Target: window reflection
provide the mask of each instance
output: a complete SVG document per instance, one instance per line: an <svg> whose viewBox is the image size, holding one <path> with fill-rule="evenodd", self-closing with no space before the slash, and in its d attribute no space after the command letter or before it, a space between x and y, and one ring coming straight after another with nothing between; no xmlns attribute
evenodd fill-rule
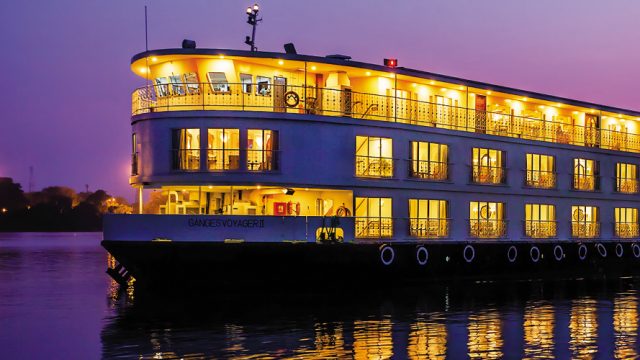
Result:
<svg viewBox="0 0 640 360"><path fill-rule="evenodd" d="M569 347L573 358L588 359L592 359L597 351L597 333L598 327L596 311L597 302L592 299L581 299L574 300L571 307L571 311L569 327L570 336Z"/></svg>
<svg viewBox="0 0 640 360"><path fill-rule="evenodd" d="M529 303L525 308L523 325L524 335L524 358L531 359L539 359L541 358L550 359L554 357L554 328L555 324L554 313L554 309L553 305L545 303Z"/></svg>
<svg viewBox="0 0 640 360"><path fill-rule="evenodd" d="M616 359L625 359L638 358L637 345L636 345L638 333L638 303L637 294L634 292L630 294L623 294L618 296L614 299L613 320L613 324L615 340L615 347L614 354Z"/></svg>
<svg viewBox="0 0 640 360"><path fill-rule="evenodd" d="M468 354L471 359L501 359L504 355L502 349L503 344L502 329L500 314L497 310L488 310L484 312L471 314L469 317L468 330L469 335L468 340Z"/></svg>
<svg viewBox="0 0 640 360"><path fill-rule="evenodd" d="M386 318L379 320L358 320L354 322L353 349L355 359L387 359L393 356L393 348L392 323L391 319Z"/></svg>

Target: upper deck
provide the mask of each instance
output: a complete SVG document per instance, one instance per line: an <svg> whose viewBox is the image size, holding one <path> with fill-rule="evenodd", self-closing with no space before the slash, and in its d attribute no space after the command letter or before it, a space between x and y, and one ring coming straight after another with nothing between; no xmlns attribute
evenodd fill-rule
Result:
<svg viewBox="0 0 640 360"><path fill-rule="evenodd" d="M404 68L393 68L333 58L275 53L209 49L167 49L145 52L133 57L131 67L136 74L149 80L150 84L135 90L132 95L132 115L165 111L214 110L259 111L346 117L368 120L403 123L532 140L640 153L640 112L610 107Z"/></svg>

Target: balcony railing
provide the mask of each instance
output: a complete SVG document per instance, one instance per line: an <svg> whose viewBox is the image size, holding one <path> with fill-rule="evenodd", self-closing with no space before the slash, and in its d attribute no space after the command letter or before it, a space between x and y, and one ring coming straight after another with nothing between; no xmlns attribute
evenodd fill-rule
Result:
<svg viewBox="0 0 640 360"><path fill-rule="evenodd" d="M238 170L240 166L239 157L240 153L240 149L207 149L207 170Z"/></svg>
<svg viewBox="0 0 640 360"><path fill-rule="evenodd" d="M502 238L506 236L507 220L480 219L469 219L469 234L471 238L478 238L482 239L489 238Z"/></svg>
<svg viewBox="0 0 640 360"><path fill-rule="evenodd" d="M614 222L615 228L615 235L619 238L636 238L640 236L640 231L639 226L637 222Z"/></svg>
<svg viewBox="0 0 640 360"><path fill-rule="evenodd" d="M250 171L262 172L267 171L274 171L279 170L279 151L273 150L246 150L247 162L247 170Z"/></svg>
<svg viewBox="0 0 640 360"><path fill-rule="evenodd" d="M355 217L355 234L356 238L391 238L393 235L393 218L381 217Z"/></svg>
<svg viewBox="0 0 640 360"><path fill-rule="evenodd" d="M471 180L473 183L484 184L504 184L506 181L506 168L501 167L491 166L473 165L472 168Z"/></svg>
<svg viewBox="0 0 640 360"><path fill-rule="evenodd" d="M634 194L638 192L638 180L634 178L616 178L616 191L622 193Z"/></svg>
<svg viewBox="0 0 640 360"><path fill-rule="evenodd" d="M355 158L355 175L360 177L392 178L394 173L394 158L366 156L356 155Z"/></svg>
<svg viewBox="0 0 640 360"><path fill-rule="evenodd" d="M573 182L573 190L592 191L599 190L599 176L595 175L591 175L574 173L572 176Z"/></svg>
<svg viewBox="0 0 640 360"><path fill-rule="evenodd" d="M449 229L450 219L436 218L429 219L421 218L411 218L409 224L410 222L410 235L414 237L425 238L430 239L443 238L447 238L449 235Z"/></svg>
<svg viewBox="0 0 640 360"><path fill-rule="evenodd" d="M556 237L557 226L556 221L536 220L525 220L525 236L532 238L552 238Z"/></svg>
<svg viewBox="0 0 640 360"><path fill-rule="evenodd" d="M410 177L428 180L439 181L443 181L448 179L448 164L445 162L432 161L424 160L410 160L411 164L409 174Z"/></svg>
<svg viewBox="0 0 640 360"><path fill-rule="evenodd" d="M356 92L348 89L342 90L291 85L286 86L270 84L266 93L258 94L255 90L257 84L227 84L228 91L214 91L208 83L199 84L195 83L183 84L172 84L147 86L135 90L132 95L132 115L152 112L194 110L229 110L281 112L357 118L362 119L395 122L526 139L632 152L640 152L640 135L550 121L535 117L516 116L505 112L482 111L469 108L444 105L430 102L405 99L398 97Z"/></svg>
<svg viewBox="0 0 640 360"><path fill-rule="evenodd" d="M555 172L550 171L530 170L525 170L526 175L525 184L526 186L534 188L551 189L556 187L556 176Z"/></svg>
<svg viewBox="0 0 640 360"><path fill-rule="evenodd" d="M573 238L592 238L599 237L600 233L600 222L582 222L573 221L571 222L572 234Z"/></svg>
<svg viewBox="0 0 640 360"><path fill-rule="evenodd" d="M131 161L131 175L133 176L138 175L139 171L138 164L138 152L136 152L132 154Z"/></svg>
<svg viewBox="0 0 640 360"><path fill-rule="evenodd" d="M172 152L172 170L181 170L185 171L194 170L200 170L200 149L173 149Z"/></svg>

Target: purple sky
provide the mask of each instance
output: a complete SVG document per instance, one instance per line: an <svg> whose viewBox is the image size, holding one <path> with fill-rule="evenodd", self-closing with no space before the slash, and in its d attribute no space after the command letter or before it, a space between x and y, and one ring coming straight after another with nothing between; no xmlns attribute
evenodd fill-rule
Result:
<svg viewBox="0 0 640 360"><path fill-rule="evenodd" d="M244 8L252 1L223 0L153 1L108 1L86 0L26 1L0 1L0 67L3 71L2 95L0 99L0 176L11 176L27 189L29 165L35 169L35 190L50 185L69 185L77 190L102 188L114 194L134 198L128 183L130 152L130 92L145 82L129 71L129 57L144 49L144 4L149 6L149 49L179 47L183 38L195 39L200 47L247 49L243 41L250 28L245 22ZM257 43L260 50L281 51L283 43L294 42L299 53L317 55L342 53L361 61L381 63L383 57L397 57L402 66L615 106L639 110L640 78L638 67L640 63L640 2L631 0L547 0L525 1L499 0L401 0L329 0L317 1L264 0L260 2L264 20L258 29Z"/></svg>

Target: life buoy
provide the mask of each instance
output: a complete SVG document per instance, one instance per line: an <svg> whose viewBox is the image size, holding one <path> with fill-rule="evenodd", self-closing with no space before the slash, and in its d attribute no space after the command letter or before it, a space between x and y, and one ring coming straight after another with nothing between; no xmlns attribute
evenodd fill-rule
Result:
<svg viewBox="0 0 640 360"><path fill-rule="evenodd" d="M586 245L582 244L581 244L578 249L578 255L580 260L585 260L588 252Z"/></svg>
<svg viewBox="0 0 640 360"><path fill-rule="evenodd" d="M639 245L635 243L633 244L632 245L632 251L635 258L640 258L640 245Z"/></svg>
<svg viewBox="0 0 640 360"><path fill-rule="evenodd" d="M616 256L620 258L623 256L624 252L624 250L622 244L618 243L617 242L615 249Z"/></svg>
<svg viewBox="0 0 640 360"><path fill-rule="evenodd" d="M284 94L285 102L285 104L289 107L294 107L298 105L300 101L300 98L298 94L294 91L289 91Z"/></svg>
<svg viewBox="0 0 640 360"><path fill-rule="evenodd" d="M554 248L554 256L557 261L561 261L564 257L564 251L562 247L563 246L557 245Z"/></svg>
<svg viewBox="0 0 640 360"><path fill-rule="evenodd" d="M422 266L426 265L428 261L429 255L428 250L423 246L419 246L416 251L416 259L418 264Z"/></svg>
<svg viewBox="0 0 640 360"><path fill-rule="evenodd" d="M599 254L604 258L607 256L607 251L604 245L600 243L596 244L596 249L597 249Z"/></svg>
<svg viewBox="0 0 640 360"><path fill-rule="evenodd" d="M536 246L532 246L530 250L530 254L531 260L535 263L537 263L540 259L541 254L539 248Z"/></svg>
<svg viewBox="0 0 640 360"><path fill-rule="evenodd" d="M507 257L509 262L514 263L517 258L517 249L514 245L510 246L507 252Z"/></svg>
<svg viewBox="0 0 640 360"><path fill-rule="evenodd" d="M465 260L467 263L471 263L474 260L475 256L475 251L472 245L466 245L463 251L463 256Z"/></svg>
<svg viewBox="0 0 640 360"><path fill-rule="evenodd" d="M380 253L380 259L383 265L387 266L392 264L394 260L395 256L395 252L391 246L386 246L386 245L381 248Z"/></svg>

